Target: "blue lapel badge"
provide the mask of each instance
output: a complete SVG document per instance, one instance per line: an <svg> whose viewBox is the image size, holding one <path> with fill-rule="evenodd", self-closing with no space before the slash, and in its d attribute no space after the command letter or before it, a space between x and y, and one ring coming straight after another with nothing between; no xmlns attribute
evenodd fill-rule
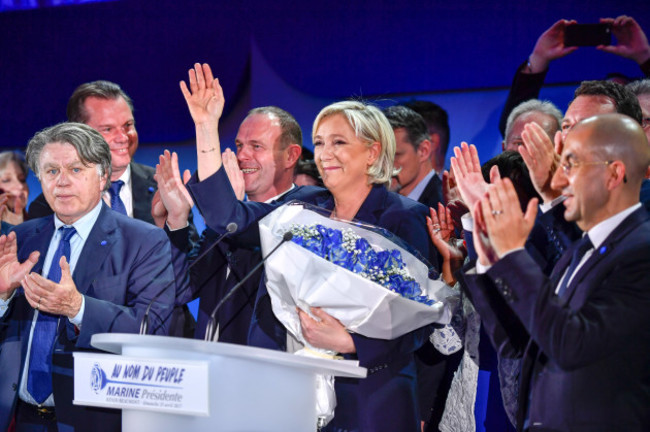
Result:
<svg viewBox="0 0 650 432"><path fill-rule="evenodd" d="M607 247L605 246L601 246L599 250L600 255L602 255L606 253L607 251Z"/></svg>
<svg viewBox="0 0 650 432"><path fill-rule="evenodd" d="M100 243L100 245L104 246L108 243L107 242L106 240L102 240Z"/></svg>

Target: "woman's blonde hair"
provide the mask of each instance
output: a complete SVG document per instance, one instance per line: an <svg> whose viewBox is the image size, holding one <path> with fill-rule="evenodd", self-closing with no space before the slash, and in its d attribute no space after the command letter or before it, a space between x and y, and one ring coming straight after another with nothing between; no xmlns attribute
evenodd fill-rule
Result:
<svg viewBox="0 0 650 432"><path fill-rule="evenodd" d="M378 157L368 171L369 183L389 185L393 173L396 144L395 137L392 127L380 109L374 106L357 101L342 101L327 106L320 111L314 122L312 132L312 142L320 124L325 118L337 114L344 115L355 132L355 135L369 146L376 141L380 144L381 149Z"/></svg>

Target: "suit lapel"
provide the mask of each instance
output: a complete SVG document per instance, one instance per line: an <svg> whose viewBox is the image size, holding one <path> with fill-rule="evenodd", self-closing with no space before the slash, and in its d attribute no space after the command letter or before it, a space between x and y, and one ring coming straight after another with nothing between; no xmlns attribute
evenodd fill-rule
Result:
<svg viewBox="0 0 650 432"><path fill-rule="evenodd" d="M579 284L592 270L596 266L606 257L617 244L621 241L634 229L650 217L644 208L640 208L631 214L619 224L616 228L605 240L591 255L578 271L567 288L567 302L571 300L576 291L576 288ZM571 252L573 251L573 246Z"/></svg>
<svg viewBox="0 0 650 432"><path fill-rule="evenodd" d="M21 251L18 257L21 262L25 260L32 251L39 251L40 255L38 261L30 271L34 273L41 274L49 245L54 231L54 216L49 216L43 218L31 233L23 239L18 239L22 245L20 249ZM34 314L34 310L27 304L27 300L23 299L26 308L26 312L24 318L20 320L20 326L21 340L28 341ZM21 363L22 365L26 357L28 344L24 342L21 346ZM17 295L23 295L23 288L19 286ZM15 301L13 306L16 307Z"/></svg>
<svg viewBox="0 0 650 432"><path fill-rule="evenodd" d="M153 219L151 215L151 203L155 192L157 188L157 184L153 178L153 174L147 173L142 165L133 162L130 164L131 168L131 179L133 206L133 214L134 218L148 222L153 224Z"/></svg>
<svg viewBox="0 0 650 432"><path fill-rule="evenodd" d="M437 204L443 202L442 195L442 183L440 179L435 172L432 177L426 186L422 193L417 201L429 207L433 207L437 212Z"/></svg>
<svg viewBox="0 0 650 432"><path fill-rule="evenodd" d="M18 257L22 262L33 251L40 251L39 261L34 266L31 271L35 273L41 274L50 242L54 233L54 216L50 216L42 219L42 223L38 225L31 235L22 242L24 246L22 248L25 254Z"/></svg>
<svg viewBox="0 0 650 432"><path fill-rule="evenodd" d="M105 260L116 240L116 235L117 225L110 209L104 204L103 204L98 218L89 234L75 268L73 278L78 290L81 294L85 294Z"/></svg>

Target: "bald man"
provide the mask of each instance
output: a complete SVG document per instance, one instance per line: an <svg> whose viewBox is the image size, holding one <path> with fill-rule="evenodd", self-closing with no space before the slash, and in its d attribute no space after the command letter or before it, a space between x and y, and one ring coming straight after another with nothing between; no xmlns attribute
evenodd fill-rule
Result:
<svg viewBox="0 0 650 432"><path fill-rule="evenodd" d="M556 265L550 277L545 276L523 248L535 218L538 200L532 200L523 215L510 180L499 180L473 210L480 235L474 235L479 259L475 268L465 269L462 282L480 315L485 328L500 356L522 359L517 430L546 431L645 431L650 430L650 290L650 218L639 202L639 190L650 160L650 148L641 126L629 117L619 114L605 114L582 120L567 134L560 164L552 179L552 187L563 195L564 218L577 224L586 234L571 246Z"/></svg>

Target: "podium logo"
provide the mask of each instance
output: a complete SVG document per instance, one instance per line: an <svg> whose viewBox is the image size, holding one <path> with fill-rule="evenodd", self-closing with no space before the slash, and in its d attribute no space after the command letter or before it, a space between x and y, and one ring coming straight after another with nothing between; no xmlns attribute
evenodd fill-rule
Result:
<svg viewBox="0 0 650 432"><path fill-rule="evenodd" d="M91 371L91 375L90 384L91 388L96 394L106 386L108 382L106 374L99 364L95 363Z"/></svg>

